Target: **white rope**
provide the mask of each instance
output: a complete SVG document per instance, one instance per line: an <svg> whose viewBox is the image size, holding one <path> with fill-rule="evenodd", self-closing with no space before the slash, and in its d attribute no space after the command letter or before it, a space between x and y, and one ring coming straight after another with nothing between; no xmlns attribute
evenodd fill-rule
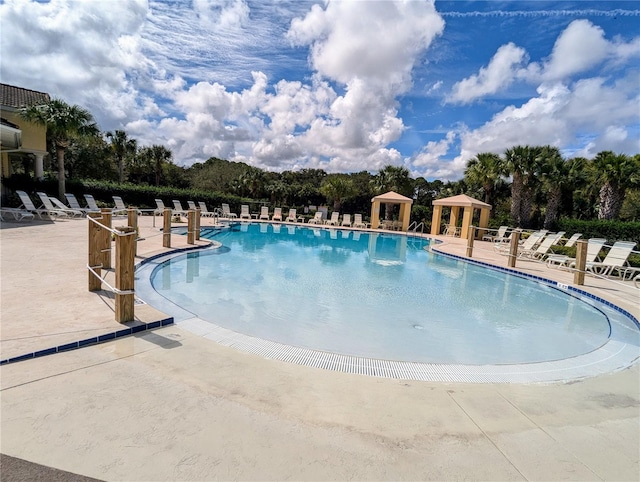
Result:
<svg viewBox="0 0 640 482"><path fill-rule="evenodd" d="M87 217L88 220L93 222L97 224L104 229L118 236L124 236L137 235L136 230L135 230L128 232L122 232L116 229L110 228L106 226L105 226L98 221L102 219L102 217L97 218Z"/></svg>
<svg viewBox="0 0 640 482"><path fill-rule="evenodd" d="M102 277L93 268L101 268L103 265L92 267L87 264L86 267L92 274L100 279L102 283L106 285L109 289L111 291L116 294L124 295L131 294L135 294L135 290L121 290L112 286Z"/></svg>

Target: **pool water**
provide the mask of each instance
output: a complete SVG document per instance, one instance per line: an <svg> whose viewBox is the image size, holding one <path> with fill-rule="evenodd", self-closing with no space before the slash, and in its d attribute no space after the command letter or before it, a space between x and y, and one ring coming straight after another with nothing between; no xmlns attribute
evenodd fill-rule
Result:
<svg viewBox="0 0 640 482"><path fill-rule="evenodd" d="M558 360L591 352L606 343L611 332L607 315L590 303L551 286L429 252L427 239L399 235L269 224L243 223L228 229L204 229L201 235L222 243L222 247L177 255L155 268L151 276L152 287L166 299L208 322L243 334L294 346L348 355L389 360L435 363L484 364L511 364Z"/></svg>

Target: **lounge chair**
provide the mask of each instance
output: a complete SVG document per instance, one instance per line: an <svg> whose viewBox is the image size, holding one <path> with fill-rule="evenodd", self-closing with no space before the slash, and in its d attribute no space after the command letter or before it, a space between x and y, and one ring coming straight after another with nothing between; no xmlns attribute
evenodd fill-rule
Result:
<svg viewBox="0 0 640 482"><path fill-rule="evenodd" d="M277 207L279 208L274 208L274 213L271 218L272 221L282 221L282 215L281 208Z"/></svg>
<svg viewBox="0 0 640 482"><path fill-rule="evenodd" d="M20 221L24 219L33 220L35 216L34 213L27 210L18 208L0 207L0 220L5 221L3 214L10 214L15 220Z"/></svg>
<svg viewBox="0 0 640 482"><path fill-rule="evenodd" d="M634 277L636 278L633 278L634 282L636 288L640 289L640 274L639 274Z"/></svg>
<svg viewBox="0 0 640 482"><path fill-rule="evenodd" d="M625 266L628 265L628 259L636 243L632 241L616 241L605 257L601 262L595 261L591 262L587 261L586 266L586 271L603 276L610 276L617 270L621 276L625 271Z"/></svg>
<svg viewBox="0 0 640 482"><path fill-rule="evenodd" d="M38 216L41 220L45 216L51 218L57 215L57 211L51 211L47 209L40 208L36 208L33 202L29 196L25 191L17 190L16 192L20 198L22 205L18 209L26 211Z"/></svg>
<svg viewBox="0 0 640 482"><path fill-rule="evenodd" d="M85 194L84 196L87 203L88 208L93 212L99 212L101 211L96 202L93 196L89 194Z"/></svg>
<svg viewBox="0 0 640 482"><path fill-rule="evenodd" d="M197 210L198 208L195 203L194 201L187 201L188 206L189 210Z"/></svg>
<svg viewBox="0 0 640 482"><path fill-rule="evenodd" d="M356 228L368 228L369 224L363 221L362 216L362 214L356 213L354 216L353 227Z"/></svg>
<svg viewBox="0 0 640 482"><path fill-rule="evenodd" d="M89 212L100 212L100 210L98 209L93 209L89 207L85 208L82 208L74 194L70 193L65 193L65 197L70 207L74 210L82 211L85 215Z"/></svg>
<svg viewBox="0 0 640 482"><path fill-rule="evenodd" d="M268 206L263 206L262 205L261 210L259 217L259 220L269 220L269 210Z"/></svg>
<svg viewBox="0 0 640 482"><path fill-rule="evenodd" d="M482 239L483 241L500 242L504 239L506 239L505 236L507 229L508 231L508 226L500 226L497 231L498 232L494 235L488 234L483 235Z"/></svg>
<svg viewBox="0 0 640 482"><path fill-rule="evenodd" d="M520 253L529 251L533 250L546 234L546 231L535 231L519 245L518 250L518 256L520 256ZM494 243L494 250L503 255L508 255L510 251L510 244L498 243Z"/></svg>
<svg viewBox="0 0 640 482"><path fill-rule="evenodd" d="M48 196L49 200L53 205L55 209L59 209L65 212L70 216L75 217L84 217L85 213L82 211L73 209L67 206L58 199L54 197Z"/></svg>
<svg viewBox="0 0 640 482"><path fill-rule="evenodd" d="M158 215L162 216L163 215L166 208L166 207L161 199L155 199L156 205L157 206L153 213L154 216Z"/></svg>
<svg viewBox="0 0 640 482"><path fill-rule="evenodd" d="M284 220L287 222L296 222L298 221L296 209L294 208L289 210L287 218Z"/></svg>
<svg viewBox="0 0 640 482"><path fill-rule="evenodd" d="M339 225L339 212L335 211L333 212L332 213L331 218L325 221L325 224L328 225L332 225L336 226Z"/></svg>
<svg viewBox="0 0 640 482"><path fill-rule="evenodd" d="M112 212L113 215L122 214L126 214L127 212L127 208L124 202L120 196L112 196L112 197L114 201L115 207Z"/></svg>
<svg viewBox="0 0 640 482"><path fill-rule="evenodd" d="M231 212L230 209L229 204L224 203L220 206L222 206L222 215L221 217L229 219L233 218L237 218L237 214Z"/></svg>
<svg viewBox="0 0 640 482"><path fill-rule="evenodd" d="M343 217L342 221L341 226L346 226L351 227L352 225L351 218L351 214L344 214Z"/></svg>
<svg viewBox="0 0 640 482"><path fill-rule="evenodd" d="M199 201L198 204L201 210L201 215L207 217L215 217L217 213L209 211L205 203L206 202Z"/></svg>
<svg viewBox="0 0 640 482"><path fill-rule="evenodd" d="M308 224L314 224L318 225L319 224L323 224L323 220L322 219L323 215L322 211L316 211L313 218L311 219L309 219Z"/></svg>
<svg viewBox="0 0 640 482"><path fill-rule="evenodd" d="M187 216L188 212L187 210L183 209L183 208L180 201L178 200L172 200L174 207L172 214L180 216Z"/></svg>
<svg viewBox="0 0 640 482"><path fill-rule="evenodd" d="M565 242L564 246L566 247L570 247L574 246L576 242L582 235L582 233L575 233Z"/></svg>
<svg viewBox="0 0 640 482"><path fill-rule="evenodd" d="M607 241L603 238L590 238L588 242L586 260L588 262L593 262L600 259L598 257L600 251ZM546 260L548 267L571 267L575 266L575 259L566 255L549 255Z"/></svg>
<svg viewBox="0 0 640 482"><path fill-rule="evenodd" d="M557 234L547 235L539 245L534 249L524 250L526 249L521 250L517 255L522 258L537 259L543 259L547 254L553 245L555 245L560 237L562 236L562 233L555 233Z"/></svg>
<svg viewBox="0 0 640 482"><path fill-rule="evenodd" d="M241 210L240 219L251 219L251 216L249 210L249 206L247 205L241 205Z"/></svg>
<svg viewBox="0 0 640 482"><path fill-rule="evenodd" d="M562 240L565 233L565 231L558 231L560 232L556 233L555 232L556 240L554 244L555 245L559 244L561 240Z"/></svg>
<svg viewBox="0 0 640 482"><path fill-rule="evenodd" d="M51 212L56 212L56 215L60 217L65 217L67 218L73 215L65 209L56 208L47 194L42 192L36 192L37 196L39 197L42 204L40 207L41 209L45 209Z"/></svg>

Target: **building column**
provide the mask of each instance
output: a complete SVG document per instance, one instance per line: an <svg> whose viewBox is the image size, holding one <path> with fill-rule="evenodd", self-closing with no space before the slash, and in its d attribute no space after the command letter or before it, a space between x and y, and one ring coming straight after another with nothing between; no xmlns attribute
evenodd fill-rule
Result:
<svg viewBox="0 0 640 482"><path fill-rule="evenodd" d="M434 205L433 208L431 227L431 235L440 235L440 229L442 210L442 205Z"/></svg>
<svg viewBox="0 0 640 482"><path fill-rule="evenodd" d="M35 179L39 180L43 179L44 175L43 166L43 161L44 155L42 154L36 154L35 156L34 169L34 175Z"/></svg>

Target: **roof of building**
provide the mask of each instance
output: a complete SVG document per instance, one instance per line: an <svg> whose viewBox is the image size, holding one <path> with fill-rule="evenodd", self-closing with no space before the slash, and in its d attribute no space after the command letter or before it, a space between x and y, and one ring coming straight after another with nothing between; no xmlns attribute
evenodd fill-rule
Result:
<svg viewBox="0 0 640 482"><path fill-rule="evenodd" d="M49 94L32 90L6 84L0 82L0 105L7 107L19 108L37 103L48 102L50 98Z"/></svg>
<svg viewBox="0 0 640 482"><path fill-rule="evenodd" d="M455 196L436 200L432 202L432 205L455 206L459 206L466 207L470 206L476 208L491 208L492 206L488 204L463 194Z"/></svg>
<svg viewBox="0 0 640 482"><path fill-rule="evenodd" d="M393 191L390 191L386 193L373 197L371 202L376 201L383 203L412 203L413 201L412 199L402 195Z"/></svg>

